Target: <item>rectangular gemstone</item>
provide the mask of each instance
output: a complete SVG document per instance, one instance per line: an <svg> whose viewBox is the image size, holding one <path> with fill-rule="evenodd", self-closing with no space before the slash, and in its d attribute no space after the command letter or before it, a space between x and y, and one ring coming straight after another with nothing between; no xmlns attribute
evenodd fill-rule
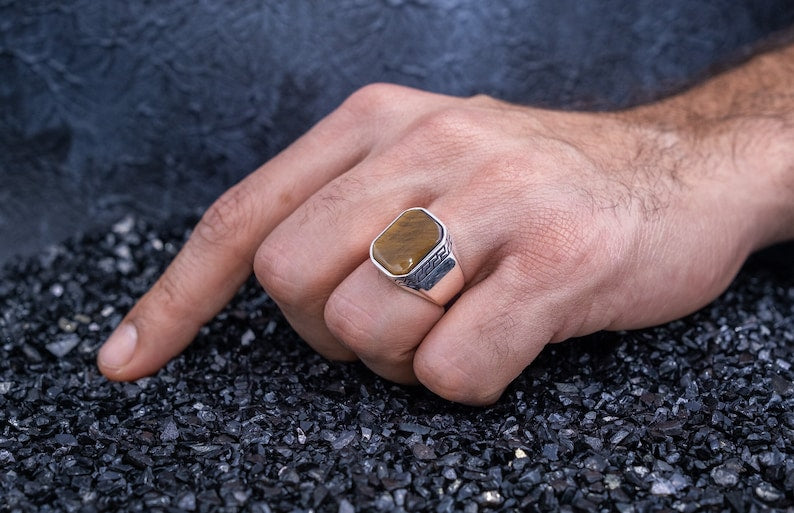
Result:
<svg viewBox="0 0 794 513"><path fill-rule="evenodd" d="M390 273L397 276L409 274L441 241L442 235L442 229L439 223L422 209L417 208L405 211L394 221L387 228L373 243L372 252L374 259Z"/></svg>

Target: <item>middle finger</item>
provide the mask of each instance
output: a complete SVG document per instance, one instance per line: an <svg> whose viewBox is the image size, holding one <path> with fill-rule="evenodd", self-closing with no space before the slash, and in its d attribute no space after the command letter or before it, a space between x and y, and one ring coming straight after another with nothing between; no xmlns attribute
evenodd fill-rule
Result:
<svg viewBox="0 0 794 513"><path fill-rule="evenodd" d="M370 241L407 205L424 204L430 201L426 178L418 174L406 175L395 170L396 166L391 159L372 157L323 187L271 232L261 245L255 257L254 270L261 284L278 305L296 332L318 352L331 359L349 359L350 352L328 329L324 320L325 305L333 290L367 258Z"/></svg>

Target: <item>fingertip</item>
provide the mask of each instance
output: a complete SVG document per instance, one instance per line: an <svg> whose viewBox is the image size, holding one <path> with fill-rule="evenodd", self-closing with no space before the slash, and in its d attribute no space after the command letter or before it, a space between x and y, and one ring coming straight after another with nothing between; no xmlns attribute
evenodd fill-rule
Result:
<svg viewBox="0 0 794 513"><path fill-rule="evenodd" d="M114 380L122 380L126 379L124 370L133 359L138 343L138 331L135 325L129 321L123 321L113 332L100 349L97 358L97 364L102 374L109 379Z"/></svg>

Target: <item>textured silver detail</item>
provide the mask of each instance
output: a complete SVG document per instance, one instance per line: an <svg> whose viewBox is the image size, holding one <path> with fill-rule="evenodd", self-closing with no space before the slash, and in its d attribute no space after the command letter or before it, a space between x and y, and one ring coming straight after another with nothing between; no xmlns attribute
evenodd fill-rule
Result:
<svg viewBox="0 0 794 513"><path fill-rule="evenodd" d="M440 243L407 275L394 277L394 281L400 285L415 290L429 290L451 270L455 267L456 262L451 252L451 241L445 229L443 237L444 237Z"/></svg>

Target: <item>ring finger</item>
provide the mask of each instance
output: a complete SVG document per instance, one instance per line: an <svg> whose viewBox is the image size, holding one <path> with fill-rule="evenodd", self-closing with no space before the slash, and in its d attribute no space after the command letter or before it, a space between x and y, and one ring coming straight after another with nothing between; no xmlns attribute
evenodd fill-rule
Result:
<svg viewBox="0 0 794 513"><path fill-rule="evenodd" d="M402 383L417 383L413 368L413 356L420 343L445 313L442 307L417 295L410 293L387 278L368 260L359 266L333 291L325 306L324 321L331 334L354 352L372 370L385 378ZM485 276L484 262L497 259L498 240L492 230L488 236L484 236L490 224L480 216L452 206L460 203L449 197L431 203L430 210L446 221L448 228L457 241L454 249L457 265L461 266L465 282L471 283ZM453 278L449 274L433 287L444 287L444 281Z"/></svg>

